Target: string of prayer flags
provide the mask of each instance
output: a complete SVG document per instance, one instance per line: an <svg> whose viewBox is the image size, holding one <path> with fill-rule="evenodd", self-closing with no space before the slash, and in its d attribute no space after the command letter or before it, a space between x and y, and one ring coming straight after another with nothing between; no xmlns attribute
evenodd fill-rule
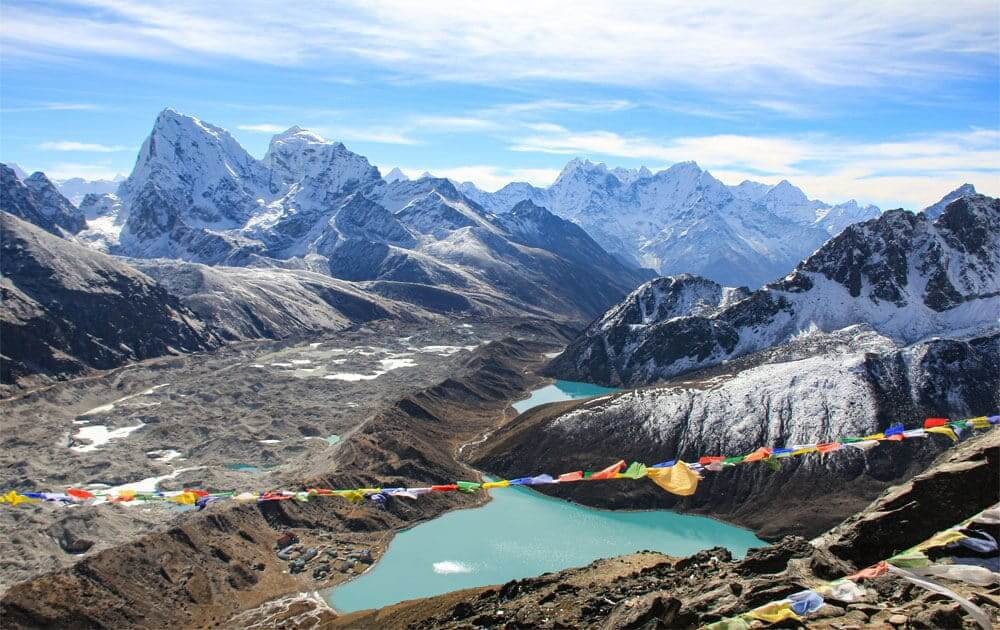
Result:
<svg viewBox="0 0 1000 630"><path fill-rule="evenodd" d="M194 488L186 488L180 491L140 493L126 487L115 491L88 490L70 487L63 493L9 491L0 495L0 504L15 506L42 502L69 505L81 503L97 504L110 503L131 505L152 502L164 502L200 508L220 500L253 501L287 501L308 502L314 497L336 496L359 505L370 498L381 507L391 497L414 499L432 492L457 492L469 494L481 491L517 486L538 486L565 483L619 479L639 480L645 477L667 492L680 496L694 495L703 472L718 472L730 467L760 462L774 470L779 469L781 459L818 452L824 456L849 447L864 452L874 448L883 441L896 441L927 436L932 434L943 435L956 443L967 431L986 430L1000 423L1000 415L972 417L966 420L950 420L943 418L926 418L922 427L908 430L900 423L894 423L882 432L860 437L845 437L835 441L815 444L800 444L778 447L760 447L746 454L733 456L712 455L699 457L697 461L690 463L673 459L649 466L636 461L628 465L622 460L596 472L574 471L555 476L544 474L481 483L461 480L452 483L412 488L371 488L331 489L311 488L305 491L223 492L210 492ZM921 550L915 550L912 562L920 562Z"/></svg>
<svg viewBox="0 0 1000 630"><path fill-rule="evenodd" d="M734 617L721 620L704 627L711 630L740 630L750 627L751 620L772 624L786 621L805 622L802 618L819 610L827 599L848 603L860 602L866 595L866 591L855 582L862 580L873 579L889 574L895 575L913 584L950 598L961 606L985 630L989 630L992 626L989 614L954 591L934 581L932 577L941 577L983 586L1000 583L1000 574L979 566L934 563L923 552L934 549L964 548L960 542L984 532L980 529L974 529L974 525L990 527L1000 520L1000 503L953 527L939 532L914 547L843 578L792 594L785 599L768 603ZM980 547L987 553L996 552L996 539L986 534L978 539L986 545Z"/></svg>

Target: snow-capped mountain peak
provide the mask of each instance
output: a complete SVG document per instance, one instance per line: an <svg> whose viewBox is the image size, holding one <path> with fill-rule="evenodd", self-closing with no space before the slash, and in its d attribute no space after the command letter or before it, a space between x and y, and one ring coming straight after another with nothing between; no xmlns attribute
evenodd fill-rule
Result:
<svg viewBox="0 0 1000 630"><path fill-rule="evenodd" d="M399 181L409 181L410 178L397 167L393 167L383 178L387 183L391 183Z"/></svg>
<svg viewBox="0 0 1000 630"><path fill-rule="evenodd" d="M924 208L922 212L932 219L934 219L941 215L946 207L952 202L964 197L978 194L973 184L965 183L949 193L936 203Z"/></svg>
<svg viewBox="0 0 1000 630"><path fill-rule="evenodd" d="M379 179L378 170L363 157L350 151L341 143L328 141L318 134L294 125L284 132L273 137L262 162L271 174L270 194L277 196L285 194L295 184L308 178L313 180L313 186L320 185L326 188L325 193L342 193Z"/></svg>

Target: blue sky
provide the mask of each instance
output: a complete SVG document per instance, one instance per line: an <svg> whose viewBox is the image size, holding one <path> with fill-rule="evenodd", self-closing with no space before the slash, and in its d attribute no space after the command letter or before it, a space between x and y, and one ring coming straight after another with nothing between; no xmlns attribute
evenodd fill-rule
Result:
<svg viewBox="0 0 1000 630"><path fill-rule="evenodd" d="M365 155L384 172L395 165L414 176L425 170L494 189L513 179L547 185L572 156L614 165L659 168L693 159L728 184L751 178L773 184L785 177L814 197L837 202L853 197L887 206L921 207L967 180L986 193L1000 195L1000 5L995 2L799 2L733 9L728 2L519 2L297 2L293 3L100 0L22 2L5 0L0 7L0 159L56 177L105 177L127 172L158 111L169 106L229 129L252 154L262 156L272 133L298 123Z"/></svg>

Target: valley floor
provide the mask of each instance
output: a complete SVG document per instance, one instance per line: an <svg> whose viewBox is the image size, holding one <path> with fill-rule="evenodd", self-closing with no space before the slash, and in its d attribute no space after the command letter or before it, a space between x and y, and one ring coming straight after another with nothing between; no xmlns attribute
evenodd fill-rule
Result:
<svg viewBox="0 0 1000 630"><path fill-rule="evenodd" d="M366 468L342 463L357 459L366 424L399 401L445 381L474 372L488 343L510 336L540 339L536 357L560 343L548 329L522 320L469 320L445 329L438 326L377 323L314 339L233 344L214 352L156 359L37 390L0 402L5 424L0 452L0 486L22 490L105 489L167 490L188 487L241 491L293 487L340 469L363 474ZM42 505L28 509L0 509L0 584L3 589L46 572L66 568L146 535L182 525L191 519L179 505L149 504L62 508ZM377 536L357 534L360 547L378 548ZM527 354L512 360L523 363L535 355Z"/></svg>

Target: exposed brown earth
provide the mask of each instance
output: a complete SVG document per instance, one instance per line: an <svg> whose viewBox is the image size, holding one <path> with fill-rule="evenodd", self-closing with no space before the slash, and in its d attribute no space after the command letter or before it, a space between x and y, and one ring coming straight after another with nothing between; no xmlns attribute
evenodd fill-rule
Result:
<svg viewBox="0 0 1000 630"><path fill-rule="evenodd" d="M318 549L322 561L328 548L341 559L352 551L369 549L376 560L395 531L455 508L474 506L487 499L444 494L425 497L418 501L392 500L384 510L369 505L353 506L336 498L305 503L219 504L178 517L168 529L139 536L134 541L91 554L71 566L13 585L2 597L4 627L179 627L228 626L230 616L290 593L312 591L335 584L354 573L336 571L318 580L312 577L315 560L303 574L289 574L287 563L275 556L277 539L287 530L295 533L304 546ZM506 339L485 345L466 358L453 377L412 394L375 413L338 445L334 461L314 461L302 467L302 486L353 487L374 485L423 485L476 477L476 473L455 460L456 448L513 415L508 403L541 381L532 374L551 344Z"/></svg>

